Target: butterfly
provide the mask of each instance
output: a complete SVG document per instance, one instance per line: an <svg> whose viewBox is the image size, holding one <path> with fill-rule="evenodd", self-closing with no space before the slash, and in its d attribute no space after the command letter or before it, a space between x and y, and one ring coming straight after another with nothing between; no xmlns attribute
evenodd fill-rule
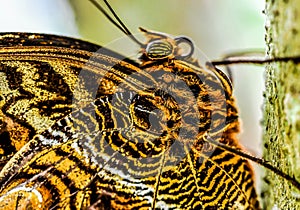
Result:
<svg viewBox="0 0 300 210"><path fill-rule="evenodd" d="M212 66L207 70L193 58L193 44L187 37L171 37L165 34L141 29L148 39L145 43L141 43L141 62L133 61L115 52L87 42L59 36L23 33L1 34L1 53L2 91L1 135L5 141L1 161L3 168L0 174L2 188L0 202L4 208L56 208L65 209L72 208L127 209L131 208L192 209L202 208L207 209L258 209L259 205L254 186L251 167L247 161L223 146L228 144L236 149L241 149L235 137L239 129L237 111L232 93L232 85L226 75ZM190 47L189 53L182 53L178 46L183 43Z"/></svg>

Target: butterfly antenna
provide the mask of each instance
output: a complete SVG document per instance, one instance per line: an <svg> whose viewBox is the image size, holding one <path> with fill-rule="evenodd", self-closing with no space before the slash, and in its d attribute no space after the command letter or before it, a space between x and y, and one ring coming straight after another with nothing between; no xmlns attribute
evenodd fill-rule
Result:
<svg viewBox="0 0 300 210"><path fill-rule="evenodd" d="M129 30L121 20L110 5L107 0L103 0L106 5L107 6L109 10L118 22L123 28L127 33L127 35L132 35L132 34Z"/></svg>
<svg viewBox="0 0 300 210"><path fill-rule="evenodd" d="M223 60L217 61L213 61L210 63L217 66L219 65L223 65L242 64L256 64L260 65L273 62L286 62L290 61L296 63L300 63L300 57L298 56L289 56L285 57L265 58L255 58L249 57L251 58L245 57L237 57L227 58Z"/></svg>
<svg viewBox="0 0 300 210"><path fill-rule="evenodd" d="M89 0L96 8L100 10L107 19L111 22L120 30L131 39L136 43L142 47L144 47L144 44L137 40L130 31L121 20L110 5L107 0L103 0L106 6L107 6L113 17L111 17L109 13L95 0Z"/></svg>

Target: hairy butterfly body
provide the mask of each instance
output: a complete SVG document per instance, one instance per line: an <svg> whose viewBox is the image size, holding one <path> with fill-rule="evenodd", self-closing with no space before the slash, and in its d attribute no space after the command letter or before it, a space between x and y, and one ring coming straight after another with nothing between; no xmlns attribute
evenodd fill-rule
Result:
<svg viewBox="0 0 300 210"><path fill-rule="evenodd" d="M131 60L99 46L70 38L49 35L27 34L1 34L1 40L1 106L1 138L0 207L4 209L83 209L87 208L94 209L259 209L259 204L255 190L252 170L247 160L236 154L208 142L215 141L239 150L241 149L236 137L239 131L238 115L232 92L232 86L226 75L211 65L208 69L199 65L197 60L192 57L193 46L189 39L182 37L173 38L167 35L142 29L148 39L141 47L141 62ZM191 47L189 53L182 53L179 46L183 42Z"/></svg>

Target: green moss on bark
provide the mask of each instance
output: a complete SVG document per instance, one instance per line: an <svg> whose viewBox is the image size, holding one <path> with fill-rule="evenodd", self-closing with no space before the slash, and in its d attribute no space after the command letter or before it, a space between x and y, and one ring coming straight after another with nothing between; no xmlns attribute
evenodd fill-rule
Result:
<svg viewBox="0 0 300 210"><path fill-rule="evenodd" d="M264 136L264 158L267 160L272 160L272 164L276 165L279 169L291 175L294 175L297 180L300 180L300 64L294 64L292 61L287 63L273 63L266 67L266 83L265 102L264 125L265 129ZM266 28L266 34L267 54L271 57L279 57L300 55L300 6L299 1L295 0L277 1L271 0L267 0L265 13L267 17ZM265 209L271 209L276 206L280 209L300 209L300 192L286 181L267 170L264 178L266 182L263 187L262 196Z"/></svg>

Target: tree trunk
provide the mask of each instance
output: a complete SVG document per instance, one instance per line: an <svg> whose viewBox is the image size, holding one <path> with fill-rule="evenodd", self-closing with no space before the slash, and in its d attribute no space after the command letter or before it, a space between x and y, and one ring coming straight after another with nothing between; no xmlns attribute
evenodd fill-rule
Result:
<svg viewBox="0 0 300 210"><path fill-rule="evenodd" d="M273 63L266 67L266 82L264 124L265 129L264 134L264 159L269 160L281 170L291 175L294 175L296 179L300 181L300 64L295 64L291 62L285 63ZM283 0L281 1L267 0L265 13L267 17L266 28L266 35L267 53L269 57L280 57L300 55L300 5L298 0ZM264 209L300 209L300 192L286 181L269 171L266 171L264 180L266 181L263 187L262 196L265 205Z"/></svg>

